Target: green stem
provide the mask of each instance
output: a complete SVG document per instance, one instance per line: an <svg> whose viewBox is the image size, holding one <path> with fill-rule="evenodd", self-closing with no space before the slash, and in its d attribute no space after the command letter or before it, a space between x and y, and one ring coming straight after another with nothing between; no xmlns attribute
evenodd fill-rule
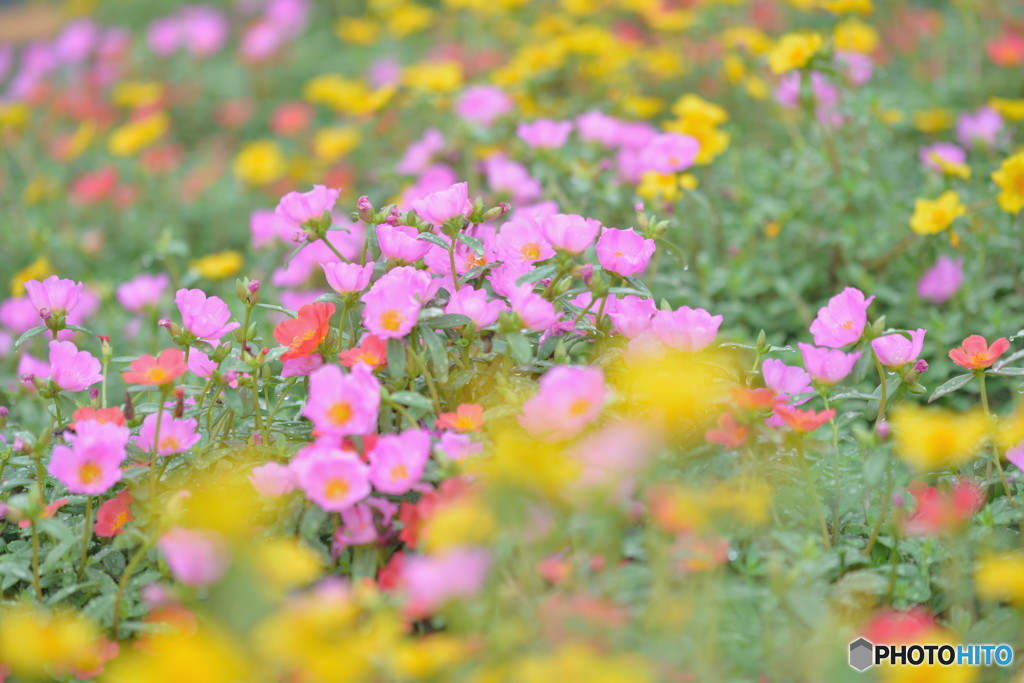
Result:
<svg viewBox="0 0 1024 683"><path fill-rule="evenodd" d="M388 405L407 420L410 424L411 427L415 427L418 423L416 419L403 407L399 404L393 401L389 401ZM402 427L399 424L399 429Z"/></svg>
<svg viewBox="0 0 1024 683"><path fill-rule="evenodd" d="M349 263L348 259L345 258L334 246L325 236L320 238L336 256L344 263ZM364 256L365 254L365 245L364 247Z"/></svg>
<svg viewBox="0 0 1024 683"><path fill-rule="evenodd" d="M879 407L875 425L876 431L884 421L887 399L887 383L884 370L876 353L872 349L872 355L879 378L880 382L880 390Z"/></svg>
<svg viewBox="0 0 1024 683"><path fill-rule="evenodd" d="M1017 503L1013 498L1001 464L1001 459L998 447L995 439L991 439L991 446L992 458L1004 490L1006 496L1012 507L1017 508ZM986 376L984 370L977 370L975 373L978 379L980 390L982 406L986 418L990 417L990 412L986 386Z"/></svg>
<svg viewBox="0 0 1024 683"><path fill-rule="evenodd" d="M348 297L346 297L342 305L340 322L338 328L338 351L344 350L344 332L346 316L349 306L348 301Z"/></svg>
<svg viewBox="0 0 1024 683"><path fill-rule="evenodd" d="M808 484L820 526L824 545L826 550L831 548L827 524L821 503L819 494L805 456L801 437L797 444L797 448L798 458Z"/></svg>
<svg viewBox="0 0 1024 683"><path fill-rule="evenodd" d="M31 523L32 539L32 555L33 585L37 601L41 604L43 600L39 569L39 540L36 520L33 519Z"/></svg>
<svg viewBox="0 0 1024 683"><path fill-rule="evenodd" d="M120 608L126 586L138 565L144 557L151 544L148 542L140 546L139 550L133 556L126 567L119 582L113 610L112 631L113 638L117 641L118 635L118 628L120 620Z"/></svg>
<svg viewBox="0 0 1024 683"><path fill-rule="evenodd" d="M85 518L85 526L82 544L82 555L79 569L76 580L81 581L84 575L87 562L88 543L91 536L93 496L87 496L87 504Z"/></svg>
<svg viewBox="0 0 1024 683"><path fill-rule="evenodd" d="M451 272L455 291L458 292L460 285L455 263L455 241L452 237L449 253Z"/></svg>
<svg viewBox="0 0 1024 683"><path fill-rule="evenodd" d="M157 458L157 453L164 409L164 392L161 391L160 401L158 405L157 418L154 440L151 449L151 461L150 466L149 489L150 505L155 515L155 506L157 475L157 470L156 466Z"/></svg>
<svg viewBox="0 0 1024 683"><path fill-rule="evenodd" d="M278 410L287 396L290 390L297 382L297 378L290 378L276 404L275 405L273 410L269 413L267 421L268 429L274 418Z"/></svg>
<svg viewBox="0 0 1024 683"><path fill-rule="evenodd" d="M429 371L423 358L415 351L415 338L412 338L408 347L408 351L410 355L416 363L420 371L423 375L434 406L435 412L440 413L441 409L439 398L433 379Z"/></svg>
<svg viewBox="0 0 1024 683"><path fill-rule="evenodd" d="M893 480L892 471L891 466L887 466L887 476L885 493L881 503L880 513L875 525L873 528L864 551L864 556L869 556L877 539L878 535L883 524L891 501Z"/></svg>
<svg viewBox="0 0 1024 683"><path fill-rule="evenodd" d="M839 455L837 426L834 416L830 421L832 433L834 477L834 487L835 491L834 502L834 520L832 538L833 545L838 544L838 540L840 521L840 510L841 494L839 470ZM824 407L826 411L830 409L827 393L823 388L819 390L824 402Z"/></svg>

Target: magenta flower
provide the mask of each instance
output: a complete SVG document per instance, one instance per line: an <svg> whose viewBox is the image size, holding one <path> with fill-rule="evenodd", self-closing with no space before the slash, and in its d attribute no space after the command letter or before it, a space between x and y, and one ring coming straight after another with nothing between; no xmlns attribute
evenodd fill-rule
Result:
<svg viewBox="0 0 1024 683"><path fill-rule="evenodd" d="M337 449L327 445L315 443L301 451L292 462L290 466L295 473L298 486L308 498L325 510L333 512L340 512L352 506L370 494L369 467L363 463L354 451Z"/></svg>
<svg viewBox="0 0 1024 683"><path fill-rule="evenodd" d="M654 240L649 238L644 238L636 233L633 228L626 230L611 228L605 228L597 242L596 247L599 263L605 270L624 277L633 275L644 270L647 266L656 248Z"/></svg>
<svg viewBox="0 0 1024 683"><path fill-rule="evenodd" d="M309 355L290 359L283 362L281 377L303 377L308 376L324 365L324 361L321 355L317 353L313 353Z"/></svg>
<svg viewBox="0 0 1024 683"><path fill-rule="evenodd" d="M147 416L143 422L138 435L134 440L135 445L144 451L151 452L156 444L156 451L158 455L164 456L186 452L199 441L201 437L197 430L198 422L195 418L181 419L176 419L171 411L164 410L160 423L160 433L157 439L157 427L158 415L154 413Z"/></svg>
<svg viewBox="0 0 1024 683"><path fill-rule="evenodd" d="M226 303L216 296L208 296L200 289L183 289L176 291L175 301L181 313L184 327L197 338L212 343L218 342L223 335L239 327L239 322L229 322L231 313Z"/></svg>
<svg viewBox="0 0 1024 683"><path fill-rule="evenodd" d="M1024 470L1024 441L1020 441L1015 446L1008 448L1005 454L1005 458L1019 469Z"/></svg>
<svg viewBox="0 0 1024 683"><path fill-rule="evenodd" d="M938 257L936 262L922 277L918 283L917 292L920 297L932 303L937 304L946 302L957 292L963 281L963 257L954 259L943 255Z"/></svg>
<svg viewBox="0 0 1024 683"><path fill-rule="evenodd" d="M524 327L536 331L546 330L558 321L561 314L556 312L552 303L539 294L535 293L530 285L525 284L515 288L509 297L509 301L512 311L518 316Z"/></svg>
<svg viewBox="0 0 1024 683"><path fill-rule="evenodd" d="M40 318L39 314L29 298L25 297L12 298L0 302L0 324L16 335L20 335L39 324Z"/></svg>
<svg viewBox="0 0 1024 683"><path fill-rule="evenodd" d="M447 189L431 193L419 199L413 200L410 204L411 209L423 220L434 225L440 226L450 219L461 216L468 216L473 210L468 197L468 182L454 183Z"/></svg>
<svg viewBox="0 0 1024 683"><path fill-rule="evenodd" d="M270 462L253 468L249 477L250 482L260 495L271 498L279 497L288 493L295 489L297 484L294 470L274 462Z"/></svg>
<svg viewBox="0 0 1024 683"><path fill-rule="evenodd" d="M695 352L703 350L714 340L723 318L719 315L712 316L709 312L703 309L692 309L686 305L675 311L657 311L652 318L651 327L662 343L676 350Z"/></svg>
<svg viewBox="0 0 1024 683"><path fill-rule="evenodd" d="M273 210L255 210L250 215L250 234L252 246L257 249L280 240L288 243L304 241L304 230L295 226L294 224L278 215Z"/></svg>
<svg viewBox="0 0 1024 683"><path fill-rule="evenodd" d="M64 391L81 391L103 380L100 361L86 351L79 351L73 342L53 340L49 344L50 378Z"/></svg>
<svg viewBox="0 0 1024 683"><path fill-rule="evenodd" d="M405 153L396 166L396 172L400 174L411 175L419 174L429 167L434 156L445 148L445 140L440 131L435 128L429 128L424 134L422 138L410 144Z"/></svg>
<svg viewBox="0 0 1024 683"><path fill-rule="evenodd" d="M337 189L330 189L322 185L314 185L313 189L305 193L291 192L281 198L275 210L275 214L286 221L296 229L301 229L304 224L310 221L319 221L325 213L333 209L341 191Z"/></svg>
<svg viewBox="0 0 1024 683"><path fill-rule="evenodd" d="M337 553L342 549L350 546L370 544L377 540L378 534L374 518L373 508L369 504L359 503L340 512L342 526L335 535L332 545L332 554Z"/></svg>
<svg viewBox="0 0 1024 683"><path fill-rule="evenodd" d="M930 169L941 173L943 169L935 159L940 159L950 163L958 164L962 164L966 162L967 154L965 150L956 144L944 142L937 142L930 145L919 148L919 159L924 166Z"/></svg>
<svg viewBox="0 0 1024 683"><path fill-rule="evenodd" d="M82 421L77 424L77 434L67 436L72 446L56 445L50 457L48 473L64 483L70 493L94 495L105 493L122 477L120 466L127 456L125 448L129 437L129 429L112 423L101 423L97 421Z"/></svg>
<svg viewBox="0 0 1024 683"><path fill-rule="evenodd" d="M224 575L230 563L230 558L226 542L222 536L215 531L173 527L160 536L158 545L174 578L181 583L191 586L204 586L214 583Z"/></svg>
<svg viewBox="0 0 1024 683"><path fill-rule="evenodd" d="M656 136L649 141L645 147L640 150L638 161L640 168L644 171L654 171L662 174L684 171L692 166L700 150L700 145L697 139L691 136L675 133L664 133Z"/></svg>
<svg viewBox="0 0 1024 683"><path fill-rule="evenodd" d="M959 117L956 127L957 138L961 145L969 148L977 146L992 147L996 145L998 135L1003 130L1003 120L999 113L991 107L984 106L973 112L965 112Z"/></svg>
<svg viewBox="0 0 1024 683"><path fill-rule="evenodd" d="M400 225L392 226L385 223L376 227L379 246L382 253L387 257L408 263L412 263L423 257L432 245L429 241L417 239L418 230L411 226Z"/></svg>
<svg viewBox="0 0 1024 683"><path fill-rule="evenodd" d="M882 336L872 340L871 345L881 364L890 368L898 368L910 362L916 361L921 353L926 332L925 328L920 328L909 332L910 338L898 333Z"/></svg>
<svg viewBox="0 0 1024 683"><path fill-rule="evenodd" d="M116 291L116 298L126 310L132 313L140 313L145 307L156 307L169 281L169 277L165 273L155 274L142 273L119 286Z"/></svg>
<svg viewBox="0 0 1024 683"><path fill-rule="evenodd" d="M762 375L766 386L774 391L781 397L788 399L794 396L813 393L810 375L804 369L794 366L789 366L779 360L770 358L764 360L762 364ZM794 401L788 401L793 405L801 405L811 398L807 396Z"/></svg>
<svg viewBox="0 0 1024 683"><path fill-rule="evenodd" d="M197 349L193 348L189 352L187 363L188 370L197 376L206 379L210 378L214 370L218 369L218 364L207 355Z"/></svg>
<svg viewBox="0 0 1024 683"><path fill-rule="evenodd" d="M495 247L497 259L507 264L531 264L536 261L545 260L554 256L555 252L537 221L528 219L513 219L502 226L497 236Z"/></svg>
<svg viewBox="0 0 1024 683"><path fill-rule="evenodd" d="M535 148L555 149L561 147L566 143L573 128L573 123L569 121L558 121L547 119L538 119L530 123L522 122L518 124L516 132L517 136L530 147Z"/></svg>
<svg viewBox="0 0 1024 683"><path fill-rule="evenodd" d="M803 343L797 343L800 349L808 372L815 380L825 384L835 384L847 376L860 356L860 352L846 353L837 349L819 348Z"/></svg>
<svg viewBox="0 0 1024 683"><path fill-rule="evenodd" d="M449 302L444 309L446 314L460 314L469 317L479 330L496 322L501 312L506 309L506 303L500 300L487 302L488 296L486 290L464 286L457 291L452 293Z"/></svg>
<svg viewBox="0 0 1024 683"><path fill-rule="evenodd" d="M313 422L318 434L340 436L367 434L376 430L380 400L380 385L369 369L364 364L358 364L345 376L337 365L326 365L309 375L309 397L301 413Z"/></svg>
<svg viewBox="0 0 1024 683"><path fill-rule="evenodd" d="M517 162L509 160L504 155L498 154L487 159L483 164L488 185L494 193L508 195L516 204L534 202L543 195L543 189L539 181L531 176L526 166Z"/></svg>
<svg viewBox="0 0 1024 683"><path fill-rule="evenodd" d="M392 272L378 280L362 298L365 305L363 311L363 324L374 335L384 338L402 338L410 332L417 322L421 305L410 285L411 281L393 276L389 277Z"/></svg>
<svg viewBox="0 0 1024 683"><path fill-rule="evenodd" d="M411 490L419 481L423 474L425 466L430 456L430 435L421 429L409 429L397 435L389 434L381 436L369 455L370 467L370 481L378 492L394 495L401 495Z"/></svg>
<svg viewBox="0 0 1024 683"><path fill-rule="evenodd" d="M551 441L560 441L574 437L600 416L607 393L603 373L599 368L560 365L552 368L541 378L537 394L525 402L518 418L519 424L534 437Z"/></svg>
<svg viewBox="0 0 1024 683"><path fill-rule="evenodd" d="M208 57L219 51L226 41L229 31L228 19L224 14L212 7L202 5L185 7L179 11L180 30L185 47L195 57Z"/></svg>
<svg viewBox="0 0 1024 683"><path fill-rule="evenodd" d="M420 556L407 556L402 569L402 582L409 600L406 611L416 619L427 616L454 599L471 597L479 592L483 586L490 564L489 551L472 548L452 548L442 555Z"/></svg>
<svg viewBox="0 0 1024 683"><path fill-rule="evenodd" d="M613 296L607 302L605 312L611 320L615 331L631 340L651 329L653 316L657 313L657 307L652 299L633 295L626 295L620 299Z"/></svg>
<svg viewBox="0 0 1024 683"><path fill-rule="evenodd" d="M450 460L455 461L460 461L482 451L483 444L472 440L472 437L468 434L462 434L451 431L446 431L441 434L439 442L435 447L434 451L442 454Z"/></svg>
<svg viewBox="0 0 1024 683"><path fill-rule="evenodd" d="M867 321L866 311L875 296L865 298L864 294L858 289L848 287L830 299L828 305L819 309L817 317L810 326L815 345L837 348L854 343L860 339Z"/></svg>
<svg viewBox="0 0 1024 683"><path fill-rule="evenodd" d="M68 279L60 279L57 275L53 275L40 282L34 279L23 283L32 304L40 314L46 313L62 316L67 314L78 304L83 287L83 283L77 283Z"/></svg>
<svg viewBox="0 0 1024 683"><path fill-rule="evenodd" d="M354 263L332 262L321 264L328 284L337 294L344 295L363 291L368 285L372 275L374 263L370 262L363 266Z"/></svg>
<svg viewBox="0 0 1024 683"><path fill-rule="evenodd" d="M456 101L454 107L454 113L464 120L477 123L486 128L490 127L494 120L511 111L513 104L512 100L502 89L491 86L479 85L470 87L463 91Z"/></svg>
<svg viewBox="0 0 1024 683"><path fill-rule="evenodd" d="M586 250L596 240L602 226L597 220L572 214L554 214L540 218L539 223L544 236L553 247L574 254L579 254Z"/></svg>

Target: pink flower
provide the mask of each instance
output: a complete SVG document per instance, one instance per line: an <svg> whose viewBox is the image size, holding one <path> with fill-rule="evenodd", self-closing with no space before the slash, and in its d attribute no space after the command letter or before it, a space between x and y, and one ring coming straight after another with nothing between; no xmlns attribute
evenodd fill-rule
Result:
<svg viewBox="0 0 1024 683"><path fill-rule="evenodd" d="M615 331L632 340L651 329L653 316L658 312L654 300L634 295L627 295L621 298L611 297L606 305L605 312L611 320Z"/></svg>
<svg viewBox="0 0 1024 683"><path fill-rule="evenodd" d="M698 140L690 136L676 133L664 133L656 136L649 141L645 147L641 149L638 158L639 167L643 171L653 171L665 174L683 171L692 166L699 152L700 146Z"/></svg>
<svg viewBox="0 0 1024 683"><path fill-rule="evenodd" d="M703 350L714 340L723 318L719 315L712 316L709 312L703 309L692 309L686 305L675 311L656 311L652 319L651 327L662 343L676 350L695 352Z"/></svg>
<svg viewBox="0 0 1024 683"><path fill-rule="evenodd" d="M64 391L81 391L103 380L100 361L86 351L79 351L73 342L53 340L49 344L50 378Z"/></svg>
<svg viewBox="0 0 1024 683"><path fill-rule="evenodd" d="M597 242L596 247L599 263L605 270L624 277L633 275L645 269L656 248L654 239L646 239L636 233L633 228L626 230L611 228L605 228Z"/></svg>
<svg viewBox="0 0 1024 683"><path fill-rule="evenodd" d="M795 71L783 76L776 87L774 97L777 102L784 107L792 109L800 106L802 83L803 74ZM814 102L818 107L833 107L838 101L839 91L837 87L828 81L824 75L817 71L813 71L810 78L811 84L811 95Z"/></svg>
<svg viewBox="0 0 1024 683"><path fill-rule="evenodd" d="M522 411L518 417L519 424L534 437L552 441L566 440L577 435L600 416L607 393L603 373L599 368L560 365L552 368L541 378L537 394L524 403Z"/></svg>
<svg viewBox="0 0 1024 683"><path fill-rule="evenodd" d="M67 486L69 493L95 495L103 493L110 489L122 476L120 466L127 455L125 447L129 437L129 430L112 422L85 421L77 424L77 434L67 436L72 446L56 445L50 457L48 472Z"/></svg>
<svg viewBox="0 0 1024 683"><path fill-rule="evenodd" d="M202 378L207 379L211 376L214 370L218 369L218 364L205 354L197 349L192 348L188 356L187 364L188 370L197 376Z"/></svg>
<svg viewBox="0 0 1024 683"><path fill-rule="evenodd" d="M23 353L19 359L16 371L16 376L21 378L23 386L31 392L35 392L36 390L30 378L35 377L44 379L49 377L50 367L49 363L40 360L28 353Z"/></svg>
<svg viewBox="0 0 1024 683"><path fill-rule="evenodd" d="M197 57L207 57L213 55L221 49L226 41L229 30L228 20L222 13L212 7L204 6L189 6L181 9L179 13L180 21L180 27L186 48L193 55Z"/></svg>
<svg viewBox="0 0 1024 683"><path fill-rule="evenodd" d="M359 363L345 376L337 365L326 365L309 375L309 397L301 414L313 421L317 432L324 435L343 436L375 432L380 402L380 385L370 370Z"/></svg>
<svg viewBox="0 0 1024 683"><path fill-rule="evenodd" d="M862 53L851 51L836 51L834 55L838 63L845 66L845 76L847 81L851 84L858 87L865 85L870 81L873 75L874 65L874 61L871 56Z"/></svg>
<svg viewBox="0 0 1024 683"><path fill-rule="evenodd" d="M52 275L41 282L34 280L29 280L23 284L36 311L41 313L46 311L51 314L60 316L65 315L77 305L84 285L68 279L60 279L57 275Z"/></svg>
<svg viewBox="0 0 1024 683"><path fill-rule="evenodd" d="M290 467L295 474L298 486L308 498L325 510L333 512L340 512L352 506L370 494L369 467L363 463L354 451L337 449L326 445L315 443L299 452Z"/></svg>
<svg viewBox="0 0 1024 683"><path fill-rule="evenodd" d="M967 154L965 150L956 144L944 142L937 142L927 146L921 147L919 151L919 159L923 165L932 170L939 172L943 170L939 163L935 159L937 158L955 164L962 164L966 162Z"/></svg>
<svg viewBox="0 0 1024 683"><path fill-rule="evenodd" d="M400 225L392 226L385 223L376 227L379 246L382 253L387 257L408 263L412 263L423 257L432 246L429 241L417 239L418 230L411 226Z"/></svg>
<svg viewBox="0 0 1024 683"><path fill-rule="evenodd" d="M175 301L181 313L184 327L198 339L213 343L219 341L223 335L239 327L239 322L229 322L231 313L226 303L216 296L208 296L200 289L183 289L176 291Z"/></svg>
<svg viewBox="0 0 1024 683"><path fill-rule="evenodd" d="M169 277L165 273L155 274L143 273L117 287L116 297L123 307L131 313L138 313L147 307L155 307L159 302L161 296L169 281Z"/></svg>
<svg viewBox="0 0 1024 683"><path fill-rule="evenodd" d="M579 254L586 250L595 241L602 226L597 220L572 214L553 214L540 219L539 223L544 236L553 247L574 254Z"/></svg>
<svg viewBox="0 0 1024 683"><path fill-rule="evenodd" d="M384 338L402 338L410 332L417 322L421 306L410 286L409 281L390 276L392 272L377 281L364 296L363 324L373 335Z"/></svg>
<svg viewBox="0 0 1024 683"><path fill-rule="evenodd" d="M301 229L304 224L310 221L319 221L326 212L330 212L336 204L340 191L339 189L330 189L322 185L314 185L313 190L303 193L291 192L282 197L275 209L275 214L286 221L296 229Z"/></svg>
<svg viewBox="0 0 1024 683"><path fill-rule="evenodd" d="M512 311L518 316L524 327L536 331L546 330L557 322L561 314L557 314L552 303L539 294L534 292L531 285L525 284L515 288L509 297L509 301Z"/></svg>
<svg viewBox="0 0 1024 683"><path fill-rule="evenodd" d="M1008 448L1005 454L1005 458L1019 469L1024 470L1024 441L1022 441L1010 448Z"/></svg>
<svg viewBox="0 0 1024 683"><path fill-rule="evenodd" d="M555 253L537 221L526 219L513 219L502 226L497 236L495 248L497 258L507 264L511 263L515 264L530 263L551 258Z"/></svg>
<svg viewBox="0 0 1024 683"><path fill-rule="evenodd" d="M324 365L324 361L321 355L317 353L313 353L309 355L284 361L282 370L281 377L303 377L308 376Z"/></svg>
<svg viewBox="0 0 1024 683"><path fill-rule="evenodd" d="M854 343L860 339L867 321L866 311L875 296L865 298L864 294L858 289L848 287L830 299L828 305L819 309L818 314L810 327L816 345L837 348Z"/></svg>
<svg viewBox="0 0 1024 683"><path fill-rule="evenodd" d="M39 324L40 320L39 314L28 297L19 297L4 300L0 305L0 324L16 335L20 335Z"/></svg>
<svg viewBox="0 0 1024 683"><path fill-rule="evenodd" d="M226 543L221 535L213 531L173 527L160 536L158 545L174 578L184 584L192 586L203 586L211 584L220 579L227 570L230 560Z"/></svg>
<svg viewBox="0 0 1024 683"><path fill-rule="evenodd" d="M289 243L302 241L304 237L304 230L292 222L278 215L275 211L263 210L255 210L250 215L250 233L253 247L257 249L279 240Z"/></svg>
<svg viewBox="0 0 1024 683"><path fill-rule="evenodd" d="M963 257L954 259L943 255L938 257L936 262L922 277L918 283L917 292L920 297L932 303L937 304L946 302L957 292L963 281Z"/></svg>
<svg viewBox="0 0 1024 683"><path fill-rule="evenodd" d="M321 266L325 274L328 285L340 295L344 295L363 291L367 286L371 278L374 266L372 261L363 266L355 263L333 262L331 263L322 263Z"/></svg>
<svg viewBox="0 0 1024 683"><path fill-rule="evenodd" d="M898 333L878 337L872 340L871 346L882 365L892 368L900 367L917 359L921 353L926 332L925 328L920 328L909 332L910 338Z"/></svg>
<svg viewBox="0 0 1024 683"><path fill-rule="evenodd" d="M456 101L454 107L455 114L466 121L475 122L486 128L490 127L494 120L511 111L513 104L511 98L498 87L479 85L470 87L463 91Z"/></svg>
<svg viewBox="0 0 1024 683"><path fill-rule="evenodd" d="M506 304L499 300L488 302L486 290L463 286L457 291L452 293L449 302L444 309L446 314L460 314L469 317L479 330L496 322L501 312L506 309Z"/></svg>
<svg viewBox="0 0 1024 683"><path fill-rule="evenodd" d="M135 445L144 451L151 452L156 444L156 454L164 456L186 452L199 441L201 437L197 430L198 422L195 418L183 419L176 419L171 411L164 410L163 415L160 419L160 433L157 439L157 427L158 415L154 413L147 416L143 422L138 435L134 440Z"/></svg>
<svg viewBox="0 0 1024 683"><path fill-rule="evenodd" d="M340 512L342 526L336 533L332 547L332 553L350 546L370 544L377 540L378 534L374 518L373 508L363 503L359 503Z"/></svg>
<svg viewBox="0 0 1024 683"><path fill-rule="evenodd" d="M975 112L965 112L959 117L956 127L957 138L961 145L969 148L977 146L994 147L997 141L997 137L1003 128L1003 120L999 113L991 107L983 106Z"/></svg>
<svg viewBox="0 0 1024 683"><path fill-rule="evenodd" d="M253 468L248 479L260 495L271 498L279 497L288 493L296 488L296 479L294 471L290 468L274 462L270 462Z"/></svg>
<svg viewBox="0 0 1024 683"><path fill-rule="evenodd" d="M808 372L814 379L825 384L835 384L847 376L860 356L860 352L856 352L847 354L837 349L819 348L803 343L798 343Z"/></svg>
<svg viewBox="0 0 1024 683"><path fill-rule="evenodd" d="M573 123L569 121L556 121L548 119L538 119L530 123L522 122L518 124L516 132L517 136L530 147L551 149L560 148L566 143L573 128Z"/></svg>
<svg viewBox="0 0 1024 683"><path fill-rule="evenodd" d="M412 210L423 220L434 225L440 226L450 219L461 216L468 216L473 209L468 197L468 182L455 183L447 189L431 193L422 198L413 200L410 205Z"/></svg>
<svg viewBox="0 0 1024 683"><path fill-rule="evenodd" d="M441 434L439 442L435 447L435 452L439 452L449 459L455 461L461 461L483 450L483 444L478 442L474 442L469 434L461 434L451 431L446 431Z"/></svg>
<svg viewBox="0 0 1024 683"><path fill-rule="evenodd" d="M430 456L430 435L421 429L409 429L398 435L390 434L384 435L379 438L376 445L369 455L370 465L370 480L377 491L393 495L401 495L411 490L419 481L423 474L426 463Z"/></svg>
<svg viewBox="0 0 1024 683"><path fill-rule="evenodd" d="M644 472L656 450L656 436L640 425L621 421L603 428L589 435L573 446L569 455L583 466L579 484L586 487L610 487L624 493L629 491L635 477Z"/></svg>
<svg viewBox="0 0 1024 683"><path fill-rule="evenodd" d="M429 128L424 134L422 138L412 143L396 166L396 172L400 174L411 175L419 174L429 167L433 157L445 148L445 140L440 131L435 128Z"/></svg>
<svg viewBox="0 0 1024 683"><path fill-rule="evenodd" d="M409 602L406 609L412 618L421 618L427 616L454 599L470 597L481 591L490 565L489 551L472 548L452 548L442 555L422 556L406 556L402 569L402 580Z"/></svg>
<svg viewBox="0 0 1024 683"><path fill-rule="evenodd" d="M762 376L767 387L775 391L779 399L793 405L801 405L811 399L809 395L794 399L794 397L813 393L810 375L802 368L786 365L780 360L768 358L762 362ZM773 415L767 422L771 426L782 426L782 419Z"/></svg>

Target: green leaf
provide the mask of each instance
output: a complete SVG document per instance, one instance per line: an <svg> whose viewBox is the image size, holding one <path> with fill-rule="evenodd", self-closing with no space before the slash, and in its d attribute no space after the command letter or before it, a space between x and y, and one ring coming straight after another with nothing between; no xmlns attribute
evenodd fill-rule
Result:
<svg viewBox="0 0 1024 683"><path fill-rule="evenodd" d="M477 238L461 233L456 233L455 239L469 247L476 255L481 257L485 254L483 243Z"/></svg>
<svg viewBox="0 0 1024 683"><path fill-rule="evenodd" d="M937 387L927 401L930 403L969 384L974 377L973 373L967 373L956 376Z"/></svg>
<svg viewBox="0 0 1024 683"><path fill-rule="evenodd" d="M428 352L433 369L434 375L438 382L446 383L448 379L448 368L449 362L447 353L443 342L440 336L426 325L419 325L420 335L423 340Z"/></svg>
<svg viewBox="0 0 1024 683"><path fill-rule="evenodd" d="M991 371L987 374L999 376L1024 376L1024 368L1018 367L1000 367L999 369Z"/></svg>
<svg viewBox="0 0 1024 683"><path fill-rule="evenodd" d="M641 291L642 295L649 298L653 298L653 295L647 285L640 279L633 276L625 276L624 279L634 288Z"/></svg>
<svg viewBox="0 0 1024 683"><path fill-rule="evenodd" d="M418 408L428 413L433 407L430 399L418 393L410 391L393 392L390 396L390 401L413 408Z"/></svg>
<svg viewBox="0 0 1024 683"><path fill-rule="evenodd" d="M420 240L427 241L440 247L447 251L450 249L450 244L438 235L431 232L422 232L417 235L416 239Z"/></svg>
<svg viewBox="0 0 1024 683"><path fill-rule="evenodd" d="M343 297L333 292L328 292L317 297L314 301L319 302L332 303L338 305L343 305L344 301Z"/></svg>
<svg viewBox="0 0 1024 683"><path fill-rule="evenodd" d="M16 341L12 349L12 353L17 351L25 342L48 329L45 325L41 325L32 328L23 333Z"/></svg>
<svg viewBox="0 0 1024 683"><path fill-rule="evenodd" d="M533 358L533 349L531 344L527 338L520 333L515 332L505 333L504 338L509 347L511 356L520 364L526 364Z"/></svg>
<svg viewBox="0 0 1024 683"><path fill-rule="evenodd" d="M388 365L388 371L391 377L397 381L402 381L406 374L406 357L404 344L401 339L393 338L388 338L386 346L386 354Z"/></svg>
<svg viewBox="0 0 1024 683"><path fill-rule="evenodd" d="M297 318L297 312L283 307L278 305L263 303L257 303L256 306L264 309L278 312L283 313L293 318Z"/></svg>
<svg viewBox="0 0 1024 683"><path fill-rule="evenodd" d="M517 285L528 284L533 284L541 280L555 276L559 271L558 267L552 263L548 265L541 266L519 277L516 282Z"/></svg>
<svg viewBox="0 0 1024 683"><path fill-rule="evenodd" d="M446 314L426 319L420 321L421 326L426 326L433 330L454 328L468 324L472 321L470 318L464 315L458 314Z"/></svg>

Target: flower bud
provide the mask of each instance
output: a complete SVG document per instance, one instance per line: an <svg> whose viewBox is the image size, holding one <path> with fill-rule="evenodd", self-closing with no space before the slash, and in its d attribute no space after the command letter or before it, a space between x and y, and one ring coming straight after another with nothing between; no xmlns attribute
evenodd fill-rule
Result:
<svg viewBox="0 0 1024 683"><path fill-rule="evenodd" d="M135 412L131 396L129 392L125 390L125 403L122 411L126 421L132 421L135 417Z"/></svg>
<svg viewBox="0 0 1024 683"><path fill-rule="evenodd" d="M99 335L99 339L101 343L101 356L104 363L105 364L109 363L112 357L112 349L109 336Z"/></svg>
<svg viewBox="0 0 1024 683"><path fill-rule="evenodd" d="M0 428L6 427L9 412L7 408L3 406L0 406Z"/></svg>
<svg viewBox="0 0 1024 683"><path fill-rule="evenodd" d="M365 222L369 223L373 222L374 216L374 210L372 204L367 196L361 196L357 202L357 214L359 218Z"/></svg>
<svg viewBox="0 0 1024 683"><path fill-rule="evenodd" d="M926 360L920 358L915 364L913 370L919 374L923 373L928 370L929 366Z"/></svg>
<svg viewBox="0 0 1024 683"><path fill-rule="evenodd" d="M158 325L166 329L172 339L176 344L181 342L182 328L170 319L162 319L158 321Z"/></svg>
<svg viewBox="0 0 1024 683"><path fill-rule="evenodd" d="M94 387L89 389L90 403L91 407L95 408L99 408L99 390Z"/></svg>
<svg viewBox="0 0 1024 683"><path fill-rule="evenodd" d="M213 360L218 364L222 362L226 359L230 352L230 346L225 344L217 347L214 352L213 356Z"/></svg>
<svg viewBox="0 0 1024 683"><path fill-rule="evenodd" d="M769 347L766 343L766 332L762 329L759 333L756 342L756 350L759 355L762 355L768 352Z"/></svg>
<svg viewBox="0 0 1024 683"><path fill-rule="evenodd" d="M174 417L179 419L183 416L184 408L184 388L180 386L175 389L176 397L176 402L174 410Z"/></svg>
<svg viewBox="0 0 1024 683"><path fill-rule="evenodd" d="M891 432L890 424L886 421L882 421L876 424L876 431L879 436L883 438L887 438Z"/></svg>

